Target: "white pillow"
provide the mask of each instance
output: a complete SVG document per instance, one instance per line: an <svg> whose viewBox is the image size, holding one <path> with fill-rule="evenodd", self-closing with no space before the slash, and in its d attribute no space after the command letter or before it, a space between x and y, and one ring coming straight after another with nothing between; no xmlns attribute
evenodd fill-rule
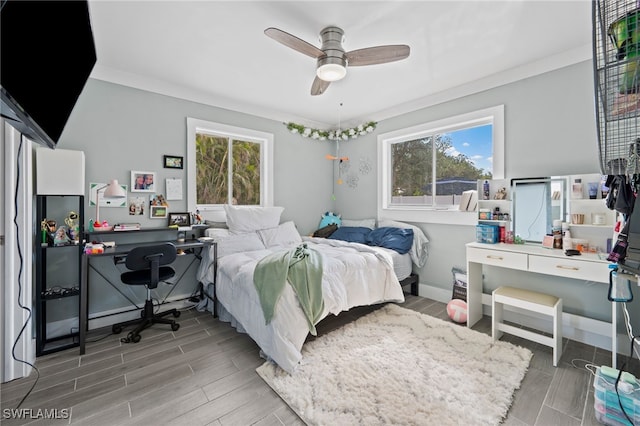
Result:
<svg viewBox="0 0 640 426"><path fill-rule="evenodd" d="M414 236L412 247L409 253L414 264L420 267L425 265L428 255L428 245L429 241L428 239L421 229L416 226L401 222L390 220L378 220L378 227L393 227L413 230Z"/></svg>
<svg viewBox="0 0 640 426"><path fill-rule="evenodd" d="M259 236L256 232L249 232L251 233L237 234L229 234L228 236L217 241L217 256L220 258L232 254L266 249L266 248Z"/></svg>
<svg viewBox="0 0 640 426"><path fill-rule="evenodd" d="M215 221L205 220L205 224L210 228L215 228L228 229L227 225L225 221Z"/></svg>
<svg viewBox="0 0 640 426"><path fill-rule="evenodd" d="M229 229L223 228L207 228L205 231L205 236L210 237L214 239L214 241L219 241L222 239L227 238L230 234L230 233Z"/></svg>
<svg viewBox="0 0 640 426"><path fill-rule="evenodd" d="M267 248L282 247L292 247L302 243L301 237L295 226L294 222L289 221L272 228L260 230L258 232L264 244Z"/></svg>
<svg viewBox="0 0 640 426"><path fill-rule="evenodd" d="M342 219L341 226L354 227L365 227L371 229L375 229L376 225L374 224L376 223L374 218L370 218L372 219L364 219L356 220L346 219Z"/></svg>
<svg viewBox="0 0 640 426"><path fill-rule="evenodd" d="M226 215L226 222L228 227L232 233L242 233L251 232L263 229L272 228L278 226L281 214L284 209L283 207L273 207L241 206L241 207L225 204L224 208Z"/></svg>

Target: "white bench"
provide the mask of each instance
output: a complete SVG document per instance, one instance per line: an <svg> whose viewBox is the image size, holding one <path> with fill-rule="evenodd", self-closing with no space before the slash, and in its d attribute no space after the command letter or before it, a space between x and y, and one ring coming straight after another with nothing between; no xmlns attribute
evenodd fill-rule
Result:
<svg viewBox="0 0 640 426"><path fill-rule="evenodd" d="M518 336L553 348L553 364L556 368L562 353L562 299L554 296L527 290L504 286L494 290L492 294L492 334L493 340L499 340L503 332ZM503 323L503 317L504 305L511 306L543 314L548 315L553 317L553 334L551 337Z"/></svg>

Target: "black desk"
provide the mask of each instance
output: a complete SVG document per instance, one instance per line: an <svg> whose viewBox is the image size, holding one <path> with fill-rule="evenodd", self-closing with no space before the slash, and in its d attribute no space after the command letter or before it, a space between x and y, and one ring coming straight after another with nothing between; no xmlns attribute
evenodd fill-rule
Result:
<svg viewBox="0 0 640 426"><path fill-rule="evenodd" d="M104 253L94 254L89 254L83 253L82 257L81 268L80 301L79 326L79 339L80 355L85 354L85 342L88 325L88 299L89 295L88 291L89 279L89 262L91 258L106 257L126 256L133 248L150 245L156 245L165 241L152 241L150 242L128 244L120 244L110 248L105 248ZM194 249L202 249L214 245L213 241L186 240L184 241L166 241L173 243L178 250L183 250L187 254L195 254Z"/></svg>

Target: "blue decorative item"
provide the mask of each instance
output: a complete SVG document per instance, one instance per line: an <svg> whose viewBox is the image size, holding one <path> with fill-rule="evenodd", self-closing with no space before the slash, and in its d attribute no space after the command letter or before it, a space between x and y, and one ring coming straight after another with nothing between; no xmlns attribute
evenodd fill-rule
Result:
<svg viewBox="0 0 640 426"><path fill-rule="evenodd" d="M341 218L339 214L334 214L333 212L327 211L321 216L321 220L318 229L322 228L331 224L335 224L339 226L341 226Z"/></svg>

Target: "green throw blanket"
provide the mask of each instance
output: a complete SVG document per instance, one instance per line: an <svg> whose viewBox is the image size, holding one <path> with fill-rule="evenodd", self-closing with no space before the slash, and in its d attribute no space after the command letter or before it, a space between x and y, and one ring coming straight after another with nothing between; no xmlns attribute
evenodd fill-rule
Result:
<svg viewBox="0 0 640 426"><path fill-rule="evenodd" d="M314 250L308 248L306 244L302 244L294 249L271 254L262 259L257 263L254 273L253 280L261 302L266 323L269 324L273 316L275 307L288 280L297 296L308 322L310 333L316 336L315 324L319 321L324 309L324 304L322 296L322 263L320 254Z"/></svg>

